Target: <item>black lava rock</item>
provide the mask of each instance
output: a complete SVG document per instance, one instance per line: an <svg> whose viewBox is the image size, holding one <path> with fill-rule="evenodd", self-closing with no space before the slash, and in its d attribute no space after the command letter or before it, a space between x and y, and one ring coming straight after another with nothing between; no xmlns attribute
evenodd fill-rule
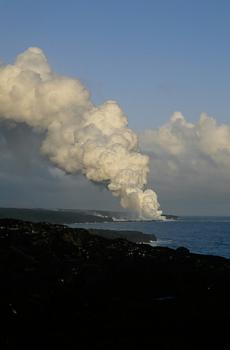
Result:
<svg viewBox="0 0 230 350"><path fill-rule="evenodd" d="M60 347L67 349L120 349L130 347L134 349L146 349L150 348L161 349L195 349L201 346L203 340L205 349L215 344L221 349L227 349L228 328L230 319L230 261L225 258L192 254L185 247L175 250L164 247L153 248L147 244L139 245L120 238L110 240L91 234L86 229L74 229L64 226L3 219L0 223L0 341L1 349L37 348L46 347L53 349Z"/></svg>

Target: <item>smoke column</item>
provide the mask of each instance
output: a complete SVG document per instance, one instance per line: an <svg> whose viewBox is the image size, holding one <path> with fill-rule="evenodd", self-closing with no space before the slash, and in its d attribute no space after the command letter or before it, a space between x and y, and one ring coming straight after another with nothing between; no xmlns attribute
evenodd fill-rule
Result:
<svg viewBox="0 0 230 350"><path fill-rule="evenodd" d="M31 47L17 57L13 65L0 65L0 118L9 120L19 123L24 123L43 132L45 137L41 147L41 152L49 158L51 162L67 173L74 173L81 172L91 181L104 183L114 196L119 196L122 207L131 209L137 213L140 218L151 219L162 219L162 214L156 193L150 189L145 189L149 170L149 157L138 152L138 137L128 126L127 118L117 103L110 100L99 106L95 106L91 101L89 93L80 81L67 77L58 75L52 71L46 57L41 49L35 47Z"/></svg>

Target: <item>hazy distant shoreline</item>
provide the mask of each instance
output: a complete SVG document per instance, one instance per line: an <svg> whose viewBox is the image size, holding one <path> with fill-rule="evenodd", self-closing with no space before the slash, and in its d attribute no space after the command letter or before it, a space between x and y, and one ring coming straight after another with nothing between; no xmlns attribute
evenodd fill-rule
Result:
<svg viewBox="0 0 230 350"><path fill-rule="evenodd" d="M56 209L54 210L38 208L39 209L19 208L0 208L0 218L6 218L23 220L35 222L47 222L57 224L64 224L87 223L114 222L133 221L137 221L137 218L128 213L112 211L98 210L92 210ZM173 215L166 215L166 219L177 219L177 216Z"/></svg>

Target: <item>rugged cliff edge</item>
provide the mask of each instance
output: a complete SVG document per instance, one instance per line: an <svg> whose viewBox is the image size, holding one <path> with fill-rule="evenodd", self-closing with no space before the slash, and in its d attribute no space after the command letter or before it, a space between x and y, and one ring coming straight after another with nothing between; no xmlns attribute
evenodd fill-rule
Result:
<svg viewBox="0 0 230 350"><path fill-rule="evenodd" d="M203 339L206 349L209 344L217 343L220 349L227 349L229 344L224 342L230 319L230 260L219 257L192 254L186 249L153 248L147 245L138 245L123 239L110 240L91 234L86 229L72 229L66 226L1 219L0 224L0 343L1 347L10 349L47 347L53 349L59 346L66 349L87 349L91 345L91 349L119 349L124 348L147 349L151 347L157 349L192 349L200 347Z"/></svg>

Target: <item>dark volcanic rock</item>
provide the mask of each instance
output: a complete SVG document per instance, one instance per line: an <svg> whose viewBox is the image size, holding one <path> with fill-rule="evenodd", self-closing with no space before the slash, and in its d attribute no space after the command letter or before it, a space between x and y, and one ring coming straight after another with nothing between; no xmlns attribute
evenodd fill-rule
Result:
<svg viewBox="0 0 230 350"><path fill-rule="evenodd" d="M0 220L0 318L1 322L0 343L2 349L37 348L46 347L53 349L60 347L67 349L88 349L91 343L92 349L121 349L130 347L134 349L197 349L201 347L203 338L205 349L216 343L219 349L228 349L228 343L223 343L228 337L228 329L230 318L230 261L224 258L192 254L185 248L175 250L161 247L153 248L147 245L137 245L122 239L109 240L91 234L83 229L71 229L64 226L41 223L37 224L13 220Z"/></svg>
<svg viewBox="0 0 230 350"><path fill-rule="evenodd" d="M59 210L37 209L10 208L0 208L0 219L5 218L23 220L35 222L39 222L43 221L56 224L70 224L77 223L94 222L92 223L99 222L104 222L105 218L94 214L94 212L79 210ZM110 222L113 221L112 217L106 217L106 221Z"/></svg>
<svg viewBox="0 0 230 350"><path fill-rule="evenodd" d="M156 241L156 236L153 234L145 234L141 232L137 231L125 230L118 231L113 230L97 229L88 229L88 231L92 234L100 236L109 239L123 238L131 242L138 243L149 243L152 241Z"/></svg>

